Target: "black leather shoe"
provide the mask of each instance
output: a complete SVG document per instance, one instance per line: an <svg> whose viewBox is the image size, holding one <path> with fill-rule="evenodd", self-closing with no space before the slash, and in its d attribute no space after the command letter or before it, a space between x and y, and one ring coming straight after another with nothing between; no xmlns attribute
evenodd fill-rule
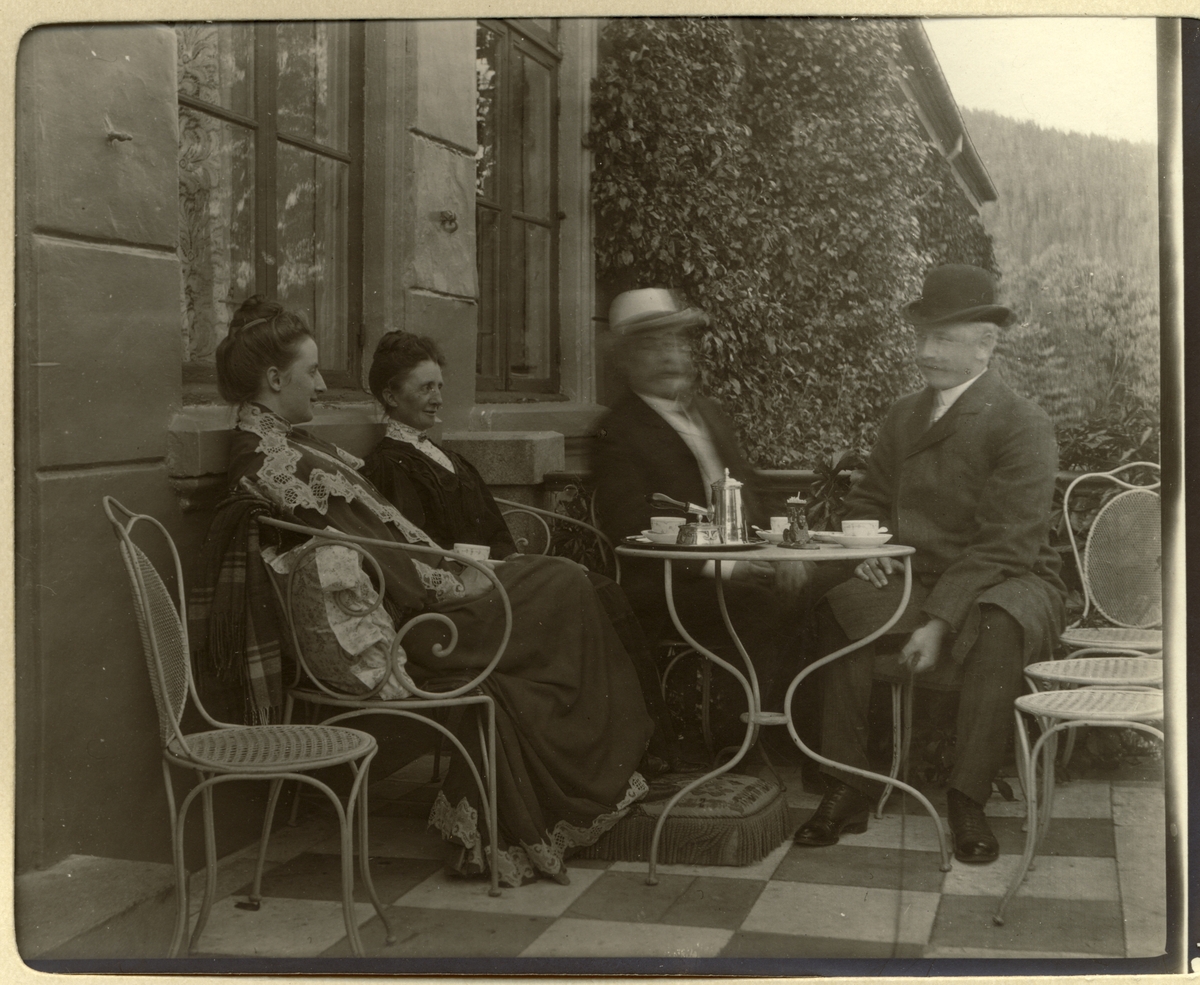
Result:
<svg viewBox="0 0 1200 985"><path fill-rule="evenodd" d="M961 862L972 864L983 864L995 861L999 854L999 846L985 816L983 807L956 789L950 788L948 792L948 821L954 841L954 857Z"/></svg>
<svg viewBox="0 0 1200 985"><path fill-rule="evenodd" d="M797 845L808 847L823 847L836 844L842 833L860 833L866 831L871 802L866 796L853 787L842 782L830 780L828 789L814 813L795 834L794 841Z"/></svg>

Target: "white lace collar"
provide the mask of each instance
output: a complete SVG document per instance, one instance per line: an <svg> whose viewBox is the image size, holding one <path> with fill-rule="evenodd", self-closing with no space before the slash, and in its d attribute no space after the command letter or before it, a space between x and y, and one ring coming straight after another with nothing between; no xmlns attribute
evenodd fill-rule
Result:
<svg viewBox="0 0 1200 985"><path fill-rule="evenodd" d="M416 444L429 440L427 431L422 431L402 422L389 418L386 422L386 437L399 441Z"/></svg>
<svg viewBox="0 0 1200 985"><path fill-rule="evenodd" d="M238 406L236 425L238 429L250 432L265 438L269 435L287 435L291 433L293 425L267 408L260 404L252 402L245 402Z"/></svg>
<svg viewBox="0 0 1200 985"><path fill-rule="evenodd" d="M262 405L246 401L238 407L237 428L257 435L263 439L281 438L286 439L295 435L302 435L312 440L313 436L303 431ZM332 445L338 460L356 470L362 469L365 461L338 446ZM319 448L311 448L313 454L326 455Z"/></svg>
<svg viewBox="0 0 1200 985"><path fill-rule="evenodd" d="M433 546L432 540L377 492L357 471L364 465L363 460L336 446L328 445L330 452L319 446L320 442L260 405L246 403L239 407L237 428L259 436L257 451L263 455L263 463L256 475L259 487L265 496L290 511L298 507L310 508L326 516L331 495L349 503L360 502L380 520L395 525L410 543L423 543ZM306 478L299 476L298 465L305 453L310 455ZM333 468L320 468L321 461ZM298 441L302 436L307 442Z"/></svg>
<svg viewBox="0 0 1200 985"><path fill-rule="evenodd" d="M419 430L405 423L389 418L386 423L386 434L387 438L403 443L409 444L425 456L452 473L456 472L453 463L443 450L437 447L428 436L428 432Z"/></svg>

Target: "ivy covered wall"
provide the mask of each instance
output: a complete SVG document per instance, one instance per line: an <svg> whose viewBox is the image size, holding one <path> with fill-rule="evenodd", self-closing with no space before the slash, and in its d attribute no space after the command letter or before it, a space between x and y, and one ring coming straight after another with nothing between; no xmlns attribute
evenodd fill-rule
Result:
<svg viewBox="0 0 1200 985"><path fill-rule="evenodd" d="M919 386L898 308L917 294L928 266L961 261L995 269L991 242L939 151L930 146L899 86L902 71L896 21L849 19L688 19L613 19L604 29L592 100L597 274L605 294L646 286L672 286L713 320L702 333L699 356L703 387L732 413L750 459L760 468L809 468L839 448L869 448L884 411L896 397Z"/></svg>

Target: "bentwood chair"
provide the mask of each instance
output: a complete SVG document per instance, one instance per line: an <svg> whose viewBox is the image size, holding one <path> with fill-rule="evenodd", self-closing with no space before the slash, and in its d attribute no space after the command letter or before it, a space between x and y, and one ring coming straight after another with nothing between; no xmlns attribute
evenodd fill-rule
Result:
<svg viewBox="0 0 1200 985"><path fill-rule="evenodd" d="M620 559L616 553L610 540L597 526L579 519L530 505L498 498L494 501L502 508L502 516L507 520L509 516L524 515L532 517L534 522L539 525L544 539L544 546L540 553L548 554L553 546L553 536L552 527L553 523L561 523L585 532L595 538L601 559L604 564L611 564L614 573L613 580L619 584L621 579ZM518 548L527 553L532 545L528 537L514 536Z"/></svg>
<svg viewBox="0 0 1200 985"><path fill-rule="evenodd" d="M1036 691L1015 699L1014 714L1018 739L1018 767L1027 802L1027 821L1025 850L1017 870L993 917L996 925L1003 925L1005 907L1018 890L1028 871L1033 868L1034 857L1050 826L1055 788L1055 764L1058 734L1065 731L1069 734L1081 726L1135 729L1163 739L1163 731L1153 723L1161 723L1164 715L1163 693L1160 688L1125 684L1118 687L1087 685L1069 690ZM1023 714L1037 721L1041 733L1031 747ZM1041 766L1041 783L1038 779L1039 762Z"/></svg>
<svg viewBox="0 0 1200 985"><path fill-rule="evenodd" d="M1080 475L1068 485L1063 498L1064 519L1082 586L1085 607L1079 619L1064 631L1059 638L1070 650L1066 658L1032 663L1024 671L1033 689L1045 691L1084 686L1160 686L1162 682L1162 589L1160 481L1139 485L1119 476L1136 468L1158 475L1158 466L1152 463L1131 463L1109 471ZM1116 487L1117 493L1100 505L1090 526L1084 550L1080 551L1071 514L1072 496L1082 484L1085 490ZM1096 627L1081 626L1093 609L1113 625ZM1064 763L1070 759L1076 733L1071 730L1064 752Z"/></svg>
<svg viewBox="0 0 1200 985"><path fill-rule="evenodd" d="M1119 476L1137 469L1158 475L1159 467L1155 463L1135 462L1107 471L1078 475L1066 488L1063 499L1064 520L1083 590L1084 608L1080 617L1060 635L1061 642L1071 650L1066 658L1031 663L1024 672L1032 690L1046 691L1080 687L1141 687L1162 685L1162 631L1161 511L1158 481L1140 485ZM907 757L911 738L912 685L893 684L894 755L892 773L895 777L901 760ZM1084 549L1080 550L1071 513L1073 495L1098 488L1115 488L1119 491L1100 505L1090 526ZM1095 627L1082 626L1093 610L1112 625ZM1070 729L1063 762L1069 761L1076 733ZM886 787L876 811L880 817L891 788Z"/></svg>
<svg viewBox="0 0 1200 985"><path fill-rule="evenodd" d="M388 944L396 940L371 879L367 855L368 831L367 781L370 763L377 751L376 739L364 732L348 728L283 724L247 726L218 722L207 713L196 690L190 662L184 584L179 556L167 529L151 516L134 514L111 497L103 498L104 509L116 535L132 589L134 609L158 713L164 777L170 815L177 913L169 957L178 957L189 923L188 875L184 860L184 834L188 810L196 797L202 797L205 823L206 885L202 905L188 945L188 952L197 947L215 899L217 865L213 802L213 787L236 780L267 780L271 785L251 898L255 909L261 901L261 881L275 803L283 780L293 780L316 787L330 799L338 816L341 844L343 911L348 940L354 955L364 955L354 910L353 834L356 809L358 813L361 873L372 903L385 928ZM132 535L140 523L156 532L169 551L176 579L177 601L172 598L161 576ZM345 763L355 775L345 808L329 786L309 773ZM199 780L177 808L170 766L195 772ZM185 734L180 727L189 696L211 730Z"/></svg>
<svg viewBox="0 0 1200 985"><path fill-rule="evenodd" d="M342 534L330 528L319 530L275 517L258 516L258 523L305 538L290 559L289 570L283 577L264 559L289 632L296 663L296 676L288 690L283 720L290 722L297 701L308 706L326 725L377 715L399 717L426 725L451 742L469 768L480 795L491 845L498 844L495 704L481 686L502 658L512 631L512 611L507 593L489 565L443 549ZM418 614L397 628L389 647L387 664L375 686L351 691L331 680L312 644L313 637L297 611L299 588L297 578L309 556L328 546L343 547L357 553L376 576L376 585L383 585L383 574L374 552L398 551L435 565L443 558L450 558L479 570L493 583L505 613L504 629L486 665L476 673L465 671L416 684L406 667L409 656L404 638L419 625L430 623L444 627L451 636L448 645L432 644L433 657L447 657L458 645L458 630L448 616L434 612ZM474 709L484 775L454 731L432 715L443 709ZM366 603L335 592L334 603L350 616L365 617L383 605L383 595L373 589ZM398 681L407 695L384 699L379 696L390 680ZM492 864L490 895L500 896L498 867Z"/></svg>
<svg viewBox="0 0 1200 985"><path fill-rule="evenodd" d="M1158 464L1138 461L1104 472L1089 473L1076 478L1067 486L1063 501L1064 520L1082 586L1085 607L1079 619L1061 633L1061 641L1071 649L1104 648L1108 652L1134 651L1141 653L1162 652L1162 590L1160 481L1139 485L1119 476L1138 469L1158 475ZM1099 506L1082 552L1071 519L1072 498L1078 487L1093 489L1100 483L1121 490ZM1093 609L1111 625L1093 628L1084 626Z"/></svg>

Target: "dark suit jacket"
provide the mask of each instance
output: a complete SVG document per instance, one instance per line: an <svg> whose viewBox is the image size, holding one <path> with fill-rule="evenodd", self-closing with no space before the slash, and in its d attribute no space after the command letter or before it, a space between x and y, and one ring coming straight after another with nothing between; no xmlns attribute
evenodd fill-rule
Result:
<svg viewBox="0 0 1200 985"><path fill-rule="evenodd" d="M650 526L650 516L675 513L645 502L648 494L658 492L679 500L705 506L708 495L699 466L686 442L653 408L631 391L626 391L601 422L596 445L597 505L602 528L615 543ZM743 500L750 523L766 525L755 486L757 477L740 450L729 419L715 402L697 395L694 405L708 428L719 457L732 476L745 484Z"/></svg>
<svg viewBox="0 0 1200 985"><path fill-rule="evenodd" d="M670 515L675 512L646 503L646 496L657 491L679 500L704 505L708 500L700 468L688 445L668 423L642 399L628 390L601 422L596 447L597 505L601 527L617 545L624 536L649 528L651 515ZM760 586L731 582L723 586L727 608L741 640L754 662L763 692L770 693L775 681L784 677L780 661L786 659L786 636L779 603L771 591ZM682 621L694 638L740 667L742 661L732 647L720 613L714 579L701 576L702 563L673 564L673 596ZM674 634L666 604L662 561L625 558L622 562L622 586L649 639L655 640ZM713 401L697 397L694 405L706 424L720 460L733 477L744 483L743 500L750 523L765 524L755 486L756 476L739 449L730 421Z"/></svg>
<svg viewBox="0 0 1200 985"><path fill-rule="evenodd" d="M892 632L913 629L920 614L945 618L957 635L952 654L961 661L974 639L980 602L1000 605L1023 625L1027 659L1046 651L1063 623L1065 588L1059 576L1060 559L1049 543L1049 526L1057 464L1057 447L1052 422L1036 404L1015 394L990 370L980 377L935 425L928 426L935 392L929 388L902 398L889 410L863 476L847 496L848 518L878 519L894 533L894 543L914 546L914 597L906 617ZM881 610L895 611L901 580L894 577L883 591L855 578L827 596L849 636L860 637L868 623L879 626Z"/></svg>

